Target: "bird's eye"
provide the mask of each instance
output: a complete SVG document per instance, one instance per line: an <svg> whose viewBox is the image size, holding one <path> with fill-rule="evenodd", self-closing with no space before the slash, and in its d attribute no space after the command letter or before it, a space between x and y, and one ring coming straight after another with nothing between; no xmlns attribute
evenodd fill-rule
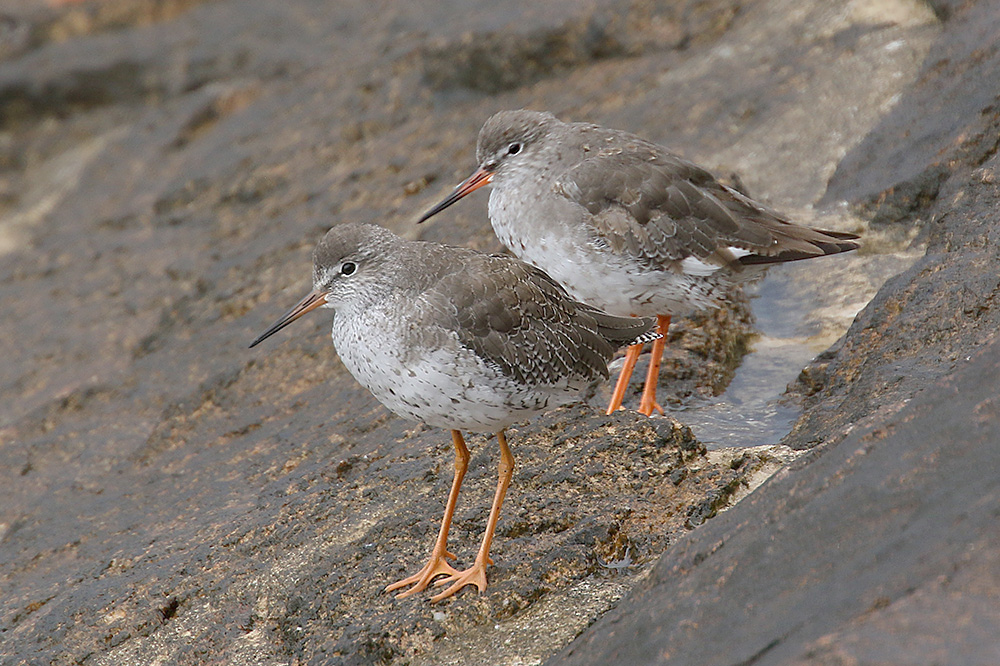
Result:
<svg viewBox="0 0 1000 666"><path fill-rule="evenodd" d="M516 155L521 151L522 147L521 143L515 142L516 143L511 143L508 147L507 151L508 155Z"/></svg>
<svg viewBox="0 0 1000 666"><path fill-rule="evenodd" d="M353 262L344 262L341 266L340 271L342 275L347 276L352 275L357 269L357 265Z"/></svg>

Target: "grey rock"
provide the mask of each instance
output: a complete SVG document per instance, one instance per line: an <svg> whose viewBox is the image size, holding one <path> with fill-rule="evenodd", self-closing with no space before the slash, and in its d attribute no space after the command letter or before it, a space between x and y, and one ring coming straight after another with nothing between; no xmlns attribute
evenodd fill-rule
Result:
<svg viewBox="0 0 1000 666"><path fill-rule="evenodd" d="M990 433L989 378L988 346L996 331L995 182L995 73L986 39L997 15L989 3L732 1L553 3L488 3L472 13L460 2L369 3L254 0L166 3L98 3L2 3L9 39L0 46L0 346L0 663L13 664L537 663L563 650L578 633L651 576L625 610L662 602L663 580L685 587L676 607L697 601L708 619L698 634L683 614L659 623L675 655L707 654L728 640L743 658L786 658L807 641L818 659L959 661L984 655L979 637L997 625L984 599L991 580L991 452L974 446ZM723 173L737 172L751 194L783 209L810 205L830 187L830 200L861 205L911 181L915 187L885 216L905 239L919 231L929 253L885 286L815 377L789 445L814 450L734 508L727 508L776 463L770 453L708 453L682 424L621 415L606 419L587 406L563 409L517 428L510 439L518 464L494 552L495 576L486 595L466 593L439 607L380 594L381 587L420 562L433 538L450 474L447 437L394 418L348 377L327 340L326 322L305 323L263 357L243 348L308 283L310 249L335 219L378 222L402 234L497 251L481 199L460 208L447 222L416 229L414 219L473 166L475 132L493 111L523 105L633 131ZM715 321L682 323L669 367L676 401L720 391L752 336L745 301ZM490 441L477 439L453 534L461 558L474 551L492 489L495 455ZM792 634L765 652L782 623L745 625L748 609L782 601L792 587L817 630ZM816 583L838 603L822 605L781 572L826 561ZM495 97L467 82L473 52L493 72L514 72ZM735 553L754 583L735 593L707 574ZM596 662L609 621L601 621L560 659ZM932 141L883 160L899 143L893 121L917 123ZM914 626L953 627L920 653L900 642ZM950 405L977 424L941 443L956 421L942 413ZM639 655L664 647L618 624ZM568 46L550 54L532 41L548 33ZM907 566L866 565L872 552L885 552ZM837 534L850 559L822 550ZM473 49L465 35L511 49ZM704 653L680 640L678 631L705 641ZM879 427L858 457L849 445ZM830 570L857 586L835 591ZM937 100L940 74L956 94Z"/></svg>

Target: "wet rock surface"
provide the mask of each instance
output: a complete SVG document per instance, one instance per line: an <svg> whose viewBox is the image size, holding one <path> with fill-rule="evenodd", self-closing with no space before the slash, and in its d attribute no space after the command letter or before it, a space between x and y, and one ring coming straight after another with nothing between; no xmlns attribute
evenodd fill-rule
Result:
<svg viewBox="0 0 1000 666"><path fill-rule="evenodd" d="M984 2L949 9L943 35L930 52L924 71L897 106L842 164L831 183L829 197L854 192L853 202L884 224L916 226L928 242L925 257L886 283L839 344L806 371L797 386L813 403L785 443L813 450L736 507L671 548L639 590L594 625L551 664L632 663L750 663L757 664L990 663L999 657L996 635L1000 614L990 600L999 588L1000 483L993 472L1000 464L1000 422L995 407L1000 375L997 308L997 168L997 40L1000 11ZM914 175L937 173L933 195L906 199L906 214L899 214L900 200L913 194ZM941 95L944 88L976 91L976 95ZM922 137L910 147L901 137ZM956 61L950 58L957 53L976 54Z"/></svg>
<svg viewBox="0 0 1000 666"><path fill-rule="evenodd" d="M995 340L890 416L882 416L855 430L838 445L817 453L772 477L761 490L671 547L638 589L548 664L638 663L747 663L762 664L991 663L997 656L996 630L1000 616L994 600L1000 588L998 481L992 472L1000 462L997 398L1000 346Z"/></svg>
<svg viewBox="0 0 1000 666"><path fill-rule="evenodd" d="M5 664L289 663L340 664L617 663L705 662L832 663L989 661L985 635L995 635L996 507L995 412L996 251L997 11L987 3L726 1L497 3L469 12L465 4L273 1L0 3L0 343L6 351L0 381L0 659ZM430 606L423 595L398 601L380 590L421 565L433 541L452 472L448 433L397 420L352 381L328 342L329 316L313 315L251 352L245 344L306 291L312 245L337 220L376 221L402 234L498 251L479 196L418 228L413 219L472 168L475 132L493 110L526 106L636 131L740 181L755 196L791 212L843 200L873 222L871 253L923 242L927 254L884 286L847 334L795 387L807 411L785 443L811 452L734 508L727 508L784 461L760 449L708 452L682 423L624 413L607 419L593 405L559 409L510 432L517 467L494 547L489 589ZM753 334L745 302L676 328L661 390L663 401L681 403L722 390ZM495 482L495 442L477 436L450 543L464 563L475 553ZM840 209L821 224L854 231L864 224ZM916 626L950 628L911 644Z"/></svg>

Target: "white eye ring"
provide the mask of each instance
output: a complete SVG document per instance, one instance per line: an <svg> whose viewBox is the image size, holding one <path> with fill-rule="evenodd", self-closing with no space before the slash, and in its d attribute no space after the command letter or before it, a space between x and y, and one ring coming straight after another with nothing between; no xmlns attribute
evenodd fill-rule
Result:
<svg viewBox="0 0 1000 666"><path fill-rule="evenodd" d="M353 262L342 262L340 269L340 273L345 276L349 276L356 272L357 268L357 264Z"/></svg>
<svg viewBox="0 0 1000 666"><path fill-rule="evenodd" d="M507 155L515 155L522 151L522 146L519 142L514 142L509 145L507 151Z"/></svg>

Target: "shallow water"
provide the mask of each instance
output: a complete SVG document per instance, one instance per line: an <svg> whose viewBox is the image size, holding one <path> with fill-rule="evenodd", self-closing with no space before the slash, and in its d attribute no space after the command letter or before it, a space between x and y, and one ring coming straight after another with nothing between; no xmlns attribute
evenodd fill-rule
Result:
<svg viewBox="0 0 1000 666"><path fill-rule="evenodd" d="M763 280L748 288L759 334L724 394L712 399L695 401L679 407L668 408L667 412L691 427L696 437L710 449L757 446L778 444L802 412L794 402L781 400L786 388L815 356L830 346L847 331L857 313L868 303L885 280L905 268L921 254L919 250L883 254L852 254L770 267Z"/></svg>
<svg viewBox="0 0 1000 666"><path fill-rule="evenodd" d="M796 404L780 400L787 386L812 359L827 346L814 338L821 336L825 341L831 331L817 331L816 323L807 317L805 298L790 296L786 280L796 276L784 267L776 267L755 287L752 305L759 336L754 339L750 352L745 355L730 384L722 395L709 400L701 400L666 410L692 429L696 437L710 448L769 445L779 443L802 412Z"/></svg>

